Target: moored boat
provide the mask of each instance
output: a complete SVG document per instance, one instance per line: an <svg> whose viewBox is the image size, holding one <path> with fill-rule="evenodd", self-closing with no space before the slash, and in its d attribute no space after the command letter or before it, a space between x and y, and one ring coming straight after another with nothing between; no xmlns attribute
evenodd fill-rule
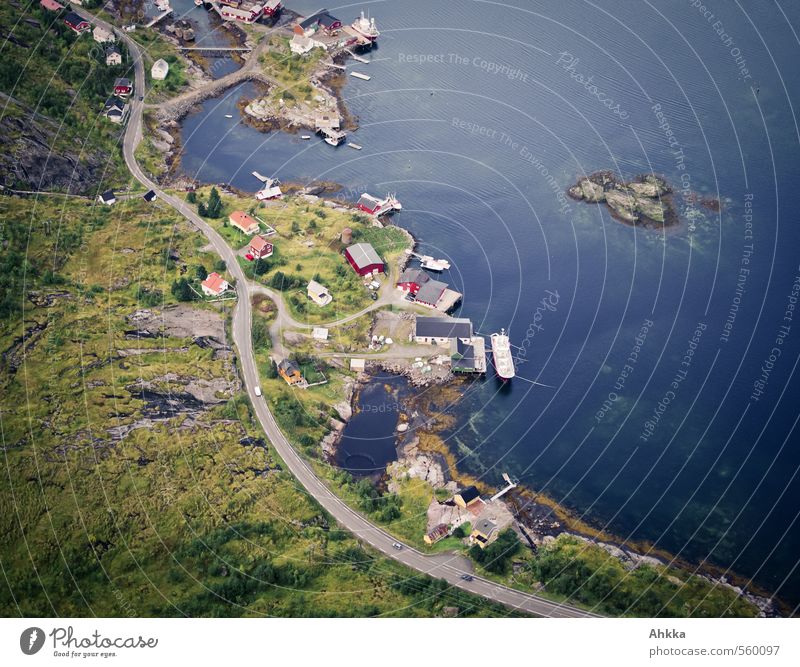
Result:
<svg viewBox="0 0 800 667"><path fill-rule="evenodd" d="M501 329L500 333L492 333L490 337L492 345L493 357L496 373L501 380L506 381L512 379L515 375L515 371L509 338L506 334L505 329Z"/></svg>
<svg viewBox="0 0 800 667"><path fill-rule="evenodd" d="M375 42L380 35L380 33L377 29L374 18L368 19L362 10L360 17L355 20L351 25L351 27L357 34L371 42Z"/></svg>

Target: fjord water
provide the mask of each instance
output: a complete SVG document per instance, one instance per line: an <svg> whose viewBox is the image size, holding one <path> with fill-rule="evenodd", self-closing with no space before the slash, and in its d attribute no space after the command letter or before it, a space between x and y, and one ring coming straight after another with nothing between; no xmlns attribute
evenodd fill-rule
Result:
<svg viewBox="0 0 800 667"><path fill-rule="evenodd" d="M799 449L796 365L800 348L800 320L791 309L797 294L800 188L799 134L793 107L800 99L796 6L715 2L710 20L688 2L458 2L410 1L362 5L377 18L383 35L369 65L352 66L373 76L369 83L349 78L344 93L361 126L351 139L365 147L360 153L280 133L265 135L227 118L246 85L207 103L184 123L184 171L206 182L226 182L255 191L252 169L289 181L336 180L351 200L361 191L396 191L405 208L394 220L417 236L426 252L449 259L454 268L443 277L465 294L458 315L470 317L481 334L506 327L520 351L517 378L505 387L491 377L470 386L461 402L448 408L460 419L446 436L464 468L495 482L505 470L597 525L630 540L647 540L695 563L706 560L741 574L793 604L800 602ZM720 214L697 207L689 223L665 234L621 225L602 208L564 199L563 192L577 176L608 168L624 178L651 171L723 202ZM348 23L363 6L330 9ZM292 5L306 15L318 7L305 0Z"/></svg>

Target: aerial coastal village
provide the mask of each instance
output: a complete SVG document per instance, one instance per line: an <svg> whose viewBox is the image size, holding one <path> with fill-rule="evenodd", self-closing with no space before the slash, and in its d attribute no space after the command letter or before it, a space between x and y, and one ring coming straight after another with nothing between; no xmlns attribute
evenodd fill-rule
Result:
<svg viewBox="0 0 800 667"><path fill-rule="evenodd" d="M189 10L156 0L138 14L117 1L99 11L89 3L42 0L36 5L72 40L90 45L99 71L91 110L118 171L92 182L86 223L113 251L113 261L89 253L97 271L119 271L109 292L130 289L111 330L114 365L91 361L93 376L81 380L125 408L109 435L115 446L131 446L133 466L169 480L186 463L165 463L140 441L169 429L186 436L189 459L209 464L227 446L253 459L229 464L224 484L256 499L252 488L273 490L300 518L288 518L292 533L325 535L319 543L305 542L291 553L313 562L323 548L337 549L333 517L347 517L342 534L357 536L334 555L360 575L364 551L427 577L415 559L449 553L455 562L441 576L454 591L528 613L528 608L574 616L596 615L579 597L573 605L554 571L609 572L644 589L657 581L664 600L689 583L700 601L696 607L680 598L671 608L690 614L705 604L732 614L778 616L773 600L712 567L693 569L647 543L628 544L592 525L515 475L512 465L481 465L476 448L461 440L452 407L483 388L502 400L521 387L553 388L532 378L509 315L479 321L464 274L469 269L447 241L436 246L413 218L420 211L408 181L372 178L354 187L298 176L287 163L305 153L347 163L369 154L371 139L345 104L344 85L369 87L376 75L381 18L343 6L302 15L280 0L196 0ZM567 191L572 200L603 205L626 225L677 226L667 181L657 177L618 181L598 171ZM247 168L207 172L185 166L188 121L202 114L209 123L209 163L216 168L214 150L243 128L258 138L280 132L291 160L274 160L269 142L248 141ZM243 600L253 579L289 588L303 579L296 571L282 575L279 560L254 575L237 566L207 567ZM231 524L249 533L285 539L278 529L242 519L246 512L230 501ZM61 276L42 270L55 297L38 297L45 308L63 297L67 310L78 306ZM135 211L131 235L144 237L140 245L110 238L108 221L121 219ZM147 490L169 512L178 489L170 483L166 491ZM87 282L80 302L93 305L108 294ZM51 348L85 338L77 322L68 337L52 335ZM104 533L90 544L99 553L113 541ZM466 603L460 602L436 613L458 615ZM197 541L180 554L190 561L200 549ZM110 385L112 370L126 379L121 389ZM269 512L280 515L284 508L270 496ZM212 541L228 544L216 525ZM87 344L87 356L101 354ZM180 511L196 512L188 501Z"/></svg>

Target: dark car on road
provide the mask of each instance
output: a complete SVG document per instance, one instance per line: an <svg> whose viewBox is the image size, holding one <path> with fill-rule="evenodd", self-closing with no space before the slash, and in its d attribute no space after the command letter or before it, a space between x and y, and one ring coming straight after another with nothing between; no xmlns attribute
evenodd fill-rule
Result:
<svg viewBox="0 0 800 667"><path fill-rule="evenodd" d="M461 577L461 579L465 581L470 582L474 580L474 577L468 574L462 574Z"/></svg>

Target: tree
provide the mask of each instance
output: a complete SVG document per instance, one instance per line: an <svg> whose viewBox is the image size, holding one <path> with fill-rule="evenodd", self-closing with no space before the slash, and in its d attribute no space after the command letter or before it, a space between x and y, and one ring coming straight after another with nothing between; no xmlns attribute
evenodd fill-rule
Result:
<svg viewBox="0 0 800 667"><path fill-rule="evenodd" d="M212 187L209 197L207 208L207 216L213 218L217 218L221 217L223 205L222 201L216 188Z"/></svg>
<svg viewBox="0 0 800 667"><path fill-rule="evenodd" d="M197 279L202 281L206 279L208 275L206 268L201 264L196 267L196 273Z"/></svg>
<svg viewBox="0 0 800 667"><path fill-rule="evenodd" d="M200 216L207 217L208 213L206 205L205 205L202 201L198 203L198 213Z"/></svg>
<svg viewBox="0 0 800 667"><path fill-rule="evenodd" d="M171 290L172 295L179 301L190 301L195 300L197 296L186 278L180 278L180 279L172 283Z"/></svg>
<svg viewBox="0 0 800 667"><path fill-rule="evenodd" d="M191 204L195 204L197 200L196 193L193 191L189 191L186 198L187 202Z"/></svg>
<svg viewBox="0 0 800 667"><path fill-rule="evenodd" d="M502 574L506 572L508 568L508 564L512 557L516 554L520 547L520 542L515 532L510 529L505 529L498 537L495 541L482 549L477 544L471 548L469 553L471 557L483 566L487 571L498 574Z"/></svg>

